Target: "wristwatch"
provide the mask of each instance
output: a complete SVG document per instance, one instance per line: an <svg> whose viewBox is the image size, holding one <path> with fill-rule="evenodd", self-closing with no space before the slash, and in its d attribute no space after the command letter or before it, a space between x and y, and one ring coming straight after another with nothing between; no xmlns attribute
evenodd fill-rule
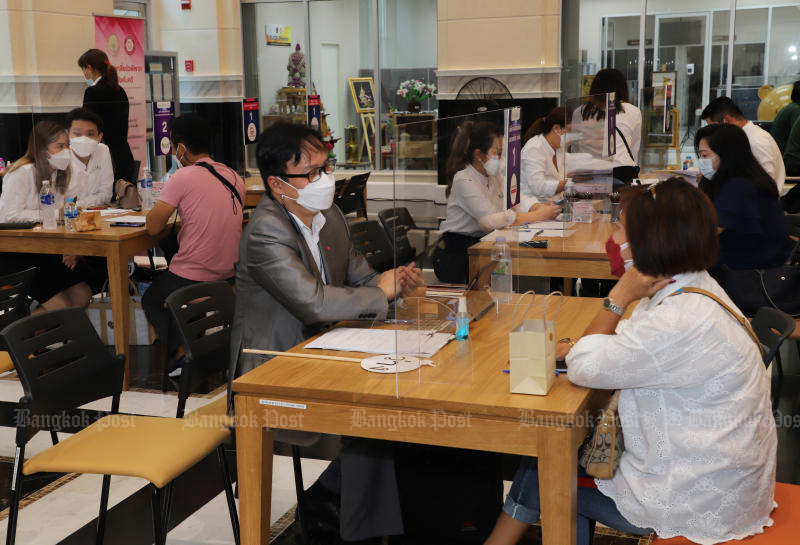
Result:
<svg viewBox="0 0 800 545"><path fill-rule="evenodd" d="M621 317L624 315L626 309L614 303L609 297L605 297L602 301L602 309L610 311Z"/></svg>

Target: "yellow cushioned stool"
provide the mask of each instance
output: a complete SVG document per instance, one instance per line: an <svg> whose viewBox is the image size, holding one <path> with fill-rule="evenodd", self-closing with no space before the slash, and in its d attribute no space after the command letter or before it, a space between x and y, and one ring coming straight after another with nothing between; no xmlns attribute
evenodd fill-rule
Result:
<svg viewBox="0 0 800 545"><path fill-rule="evenodd" d="M4 351L0 351L0 373L4 373L10 371L14 369L13 361L8 353Z"/></svg>

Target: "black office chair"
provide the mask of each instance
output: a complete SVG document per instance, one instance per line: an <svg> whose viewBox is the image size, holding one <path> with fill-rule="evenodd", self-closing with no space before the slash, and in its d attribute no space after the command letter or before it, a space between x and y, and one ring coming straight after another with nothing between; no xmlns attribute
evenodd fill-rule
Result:
<svg viewBox="0 0 800 545"><path fill-rule="evenodd" d="M795 326L795 322L793 318L787 314L777 309L769 307L760 307L756 313L751 322L752 327L758 337L760 342L765 348L763 356L764 365L768 367L774 358L777 367L779 379L783 379L783 370L779 350L783 342L794 330Z"/></svg>
<svg viewBox="0 0 800 545"><path fill-rule="evenodd" d="M408 235L409 231L417 228L412 216L405 207L398 207L381 210L378 214L379 219L390 241L393 241L397 264L406 264L417 259L417 250L411 245Z"/></svg>
<svg viewBox="0 0 800 545"><path fill-rule="evenodd" d="M350 224L350 231L351 239L356 249L364 255L371 266L378 272L383 272L394 268L394 259L392 245L384 230L377 221L363 221Z"/></svg>
<svg viewBox="0 0 800 545"><path fill-rule="evenodd" d="M370 172L352 176L343 183L341 189L335 193L334 203L338 206L344 215L354 213L358 216L367 219L366 186Z"/></svg>
<svg viewBox="0 0 800 545"><path fill-rule="evenodd" d="M211 426L179 419L126 415L118 415L124 371L124 355L112 356L95 331L82 308L73 307L36 314L19 320L3 329L0 336L11 354L23 388L16 434L16 453L11 488L7 536L7 545L14 545L22 483L28 476L46 472L103 474L96 543L103 543L111 475L132 476L150 481L154 536L157 545L165 545L167 530L163 515L163 489L176 478L216 449L219 453L231 432L223 426ZM70 431L68 416L80 406L111 396L111 413L62 441L25 461L25 446L36 433L45 429L53 431ZM237 519L232 521L237 545L239 541ZM232 502L230 482L226 474L226 493Z"/></svg>

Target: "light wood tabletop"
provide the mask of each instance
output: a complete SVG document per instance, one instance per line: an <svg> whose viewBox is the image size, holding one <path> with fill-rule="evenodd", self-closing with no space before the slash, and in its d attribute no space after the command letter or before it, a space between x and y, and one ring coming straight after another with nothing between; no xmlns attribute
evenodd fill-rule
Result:
<svg viewBox="0 0 800 545"><path fill-rule="evenodd" d="M571 280L575 278L608 279L616 279L611 273L605 246L606 241L616 228L617 224L606 221L595 221L591 223L576 223L574 235L565 238L540 236L532 240L548 240L548 247L543 249L521 247L517 244L511 244L513 273L520 276L561 277L565 279L565 289L571 289ZM469 278L474 278L477 273L489 263L493 242L485 241L469 247Z"/></svg>
<svg viewBox="0 0 800 545"><path fill-rule="evenodd" d="M130 378L129 337L127 333L131 325L129 317L128 266L129 259L134 255L154 247L166 232L154 237L147 234L144 227L112 227L108 221L100 221L102 229L85 232L66 232L62 226L55 230L25 229L0 230L0 252L12 252L106 257L107 262L109 291L112 308L112 318L116 330L126 333L115 335L115 346L117 354L124 354L126 358L125 367L124 389L129 388Z"/></svg>
<svg viewBox="0 0 800 545"><path fill-rule="evenodd" d="M279 356L234 381L242 544L267 544L269 536L273 428L280 428L537 456L541 475L543 536L545 545L565 545L576 542L577 449L588 431L590 419L608 398L609 392L573 386L562 373L546 396L510 394L509 375L502 371L508 367L508 337L513 309L508 304L472 323L469 341L453 341L432 358L440 366L398 375L383 375L364 371L359 364ZM600 306L600 299L567 298L557 320L557 336L579 337ZM365 357L358 353L328 352L335 355ZM303 353L303 343L291 351ZM328 353L320 350L307 351L311 354Z"/></svg>

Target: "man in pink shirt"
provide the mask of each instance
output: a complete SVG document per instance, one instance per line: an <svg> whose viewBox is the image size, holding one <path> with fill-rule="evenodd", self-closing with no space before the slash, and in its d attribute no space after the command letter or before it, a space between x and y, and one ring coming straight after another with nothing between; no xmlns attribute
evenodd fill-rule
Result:
<svg viewBox="0 0 800 545"><path fill-rule="evenodd" d="M146 228L148 233L155 236L163 231L177 208L181 224L178 236L179 250L170 261L168 270L158 275L142 297L142 305L146 315L171 358L172 376L179 375L181 351L178 345L178 336L164 305L166 297L179 288L199 282L225 280L233 282L235 264L238 260L238 246L242 231L242 209L246 191L244 182L238 174L228 167L210 159L210 128L203 118L192 114L174 119L171 130L172 149L180 164L178 171L170 177L158 200L147 215Z"/></svg>

